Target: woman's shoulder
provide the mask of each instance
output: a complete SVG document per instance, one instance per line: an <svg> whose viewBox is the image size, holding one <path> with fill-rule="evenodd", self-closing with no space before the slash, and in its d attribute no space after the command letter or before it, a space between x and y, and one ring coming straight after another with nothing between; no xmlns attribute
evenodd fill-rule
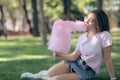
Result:
<svg viewBox="0 0 120 80"><path fill-rule="evenodd" d="M107 36L111 36L110 32L106 31L104 31L100 33L101 38L102 37Z"/></svg>
<svg viewBox="0 0 120 80"><path fill-rule="evenodd" d="M112 40L112 36L111 36L110 32L106 31L104 31L100 33L100 38L104 40L104 39L108 39Z"/></svg>
<svg viewBox="0 0 120 80"><path fill-rule="evenodd" d="M100 38L102 46L102 47L106 47L112 45L112 37L110 33L111 32L106 31L102 31L104 32L101 32Z"/></svg>

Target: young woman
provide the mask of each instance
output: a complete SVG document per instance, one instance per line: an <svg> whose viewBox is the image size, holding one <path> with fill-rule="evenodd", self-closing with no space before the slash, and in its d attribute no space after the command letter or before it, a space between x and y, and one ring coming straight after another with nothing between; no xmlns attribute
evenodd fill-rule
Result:
<svg viewBox="0 0 120 80"><path fill-rule="evenodd" d="M110 77L111 80L116 80L115 76L114 71L111 54L112 48L112 39L109 30L109 22L108 17L105 13L104 11L94 10L90 12L89 13L85 18L85 23L87 31L82 35L79 37L78 42L76 48L74 52L70 54L66 54L64 55L58 52L54 52L54 57L62 60L61 62L53 66L47 71L43 71L37 74L25 73L22 74L21 77L38 78L41 76L48 76L48 79L46 80L92 80L95 76L96 73L99 73L100 67L103 61L105 61L107 69L109 73Z"/></svg>
<svg viewBox="0 0 120 80"><path fill-rule="evenodd" d="M48 71L49 80L90 80L95 77L95 74L100 72L99 71L100 67L103 61L104 60L106 64L107 69L109 73L110 77L111 80L116 80L115 76L114 71L111 54L112 48L112 40L111 36L109 32L109 23L108 16L104 13L106 12L102 11L95 10L90 12L89 13L85 18L85 24L87 29L86 33L80 36L75 50L73 53L65 55L60 54L62 53L56 52L54 53L54 57L62 59L63 61L51 67Z"/></svg>

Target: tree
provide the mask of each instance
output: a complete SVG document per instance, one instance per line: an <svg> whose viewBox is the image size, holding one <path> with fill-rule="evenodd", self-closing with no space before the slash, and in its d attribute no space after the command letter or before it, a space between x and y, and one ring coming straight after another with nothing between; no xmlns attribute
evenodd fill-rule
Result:
<svg viewBox="0 0 120 80"><path fill-rule="evenodd" d="M97 0L97 8L98 10L102 10L102 8L103 0Z"/></svg>
<svg viewBox="0 0 120 80"><path fill-rule="evenodd" d="M32 9L33 13L32 12L33 18L33 35L35 36L39 36L38 21L38 17L37 6L37 0L31 0L32 5Z"/></svg>
<svg viewBox="0 0 120 80"><path fill-rule="evenodd" d="M70 13L71 0L61 0L63 1L64 11L65 12L63 12L65 16L69 17Z"/></svg>
<svg viewBox="0 0 120 80"><path fill-rule="evenodd" d="M44 45L46 45L47 41L46 36L46 29L45 20L43 8L43 0L41 0L39 1L40 5L40 18L41 26L40 31L41 29L40 33L41 31L42 43Z"/></svg>
<svg viewBox="0 0 120 80"><path fill-rule="evenodd" d="M0 20L0 35L4 34L2 35L6 36L4 37L7 38L7 35L5 26L4 22L5 24L5 19L4 15L3 6L4 5L0 4L0 15L1 13Z"/></svg>
<svg viewBox="0 0 120 80"><path fill-rule="evenodd" d="M30 30L29 32L32 34L33 34L33 29L31 25L31 22L28 16L28 12L26 6L26 0L23 0L23 9L25 13L25 17L29 26Z"/></svg>

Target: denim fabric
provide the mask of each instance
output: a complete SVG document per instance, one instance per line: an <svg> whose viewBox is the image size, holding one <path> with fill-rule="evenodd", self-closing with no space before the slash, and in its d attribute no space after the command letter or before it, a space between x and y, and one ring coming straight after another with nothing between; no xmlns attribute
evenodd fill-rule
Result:
<svg viewBox="0 0 120 80"><path fill-rule="evenodd" d="M77 61L66 61L64 62L70 66L70 70L71 70L79 75L80 79L81 80L92 80L95 76L95 71L93 70L87 65L83 63L82 63L80 59L75 60Z"/></svg>

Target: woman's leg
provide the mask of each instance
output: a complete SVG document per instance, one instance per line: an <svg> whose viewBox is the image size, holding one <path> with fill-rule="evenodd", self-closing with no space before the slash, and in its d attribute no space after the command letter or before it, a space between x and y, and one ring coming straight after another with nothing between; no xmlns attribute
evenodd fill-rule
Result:
<svg viewBox="0 0 120 80"><path fill-rule="evenodd" d="M49 69L48 72L48 76L51 77L61 74L68 73L69 72L69 68L68 67L64 62L64 61L59 62L61 63L56 64Z"/></svg>
<svg viewBox="0 0 120 80"><path fill-rule="evenodd" d="M46 80L80 80L78 75L75 73L64 73L66 74L62 74L51 77L48 79Z"/></svg>

